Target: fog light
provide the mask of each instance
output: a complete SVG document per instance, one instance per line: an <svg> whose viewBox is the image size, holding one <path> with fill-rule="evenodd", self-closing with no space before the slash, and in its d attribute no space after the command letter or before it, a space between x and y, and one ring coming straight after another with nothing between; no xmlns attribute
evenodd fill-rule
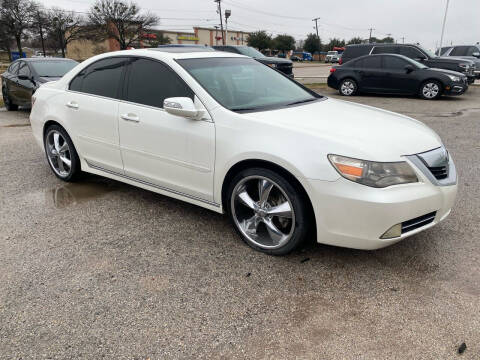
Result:
<svg viewBox="0 0 480 360"><path fill-rule="evenodd" d="M402 228L401 223L400 223L393 226L384 233L380 238L383 239L389 239L399 237L401 236Z"/></svg>

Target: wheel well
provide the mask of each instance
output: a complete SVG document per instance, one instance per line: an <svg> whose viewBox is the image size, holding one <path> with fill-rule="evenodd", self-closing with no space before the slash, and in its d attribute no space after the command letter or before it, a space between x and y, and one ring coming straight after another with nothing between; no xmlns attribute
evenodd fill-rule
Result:
<svg viewBox="0 0 480 360"><path fill-rule="evenodd" d="M227 199L227 191L230 183L236 174L245 169L257 167L265 168L276 172L281 175L291 183L304 197L312 220L313 226L315 226L315 215L311 201L305 189L295 176L282 167L274 163L268 161L255 159L251 159L247 160L244 160L236 164L230 168L225 177L222 186L222 193L221 191L223 209L226 209Z"/></svg>
<svg viewBox="0 0 480 360"><path fill-rule="evenodd" d="M59 126L63 128L63 126L57 122L53 120L49 120L44 124L43 131L43 137L45 137L46 129L47 131L48 127L51 127L49 126L55 125Z"/></svg>

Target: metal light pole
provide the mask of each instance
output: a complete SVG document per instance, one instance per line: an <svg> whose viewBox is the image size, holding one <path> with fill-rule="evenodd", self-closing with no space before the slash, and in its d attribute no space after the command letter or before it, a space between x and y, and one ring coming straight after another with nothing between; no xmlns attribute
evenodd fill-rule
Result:
<svg viewBox="0 0 480 360"><path fill-rule="evenodd" d="M446 22L447 15L449 4L449 0L447 0L445 12L443 22L441 36L439 47L439 55L441 55L441 50L443 42L445 26Z"/></svg>
<svg viewBox="0 0 480 360"><path fill-rule="evenodd" d="M228 45L228 19L231 15L231 10L225 10L225 31L226 45Z"/></svg>
<svg viewBox="0 0 480 360"><path fill-rule="evenodd" d="M215 0L213 1L217 3L217 12L219 15L220 19L220 23L222 38L222 45L225 45L225 40L223 28L222 12L221 9L221 0Z"/></svg>
<svg viewBox="0 0 480 360"><path fill-rule="evenodd" d="M319 60L320 60L321 43L320 40L318 29L318 20L321 18L319 17L318 17L311 20L315 22L316 35L317 35L318 44Z"/></svg>

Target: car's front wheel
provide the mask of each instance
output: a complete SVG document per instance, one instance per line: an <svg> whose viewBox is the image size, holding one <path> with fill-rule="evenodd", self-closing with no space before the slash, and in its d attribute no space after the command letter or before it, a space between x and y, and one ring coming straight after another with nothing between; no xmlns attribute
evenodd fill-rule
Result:
<svg viewBox="0 0 480 360"><path fill-rule="evenodd" d="M52 125L46 129L44 139L45 152L50 166L57 177L65 181L73 181L77 179L81 172L80 160L73 144L65 129L57 125Z"/></svg>
<svg viewBox="0 0 480 360"><path fill-rule="evenodd" d="M442 92L442 88L441 84L437 81L433 80L429 80L422 84L420 91L420 96L424 99L431 100L436 99L440 97Z"/></svg>
<svg viewBox="0 0 480 360"><path fill-rule="evenodd" d="M356 94L357 93L358 87L356 81L352 79L348 78L342 80L339 87L339 93L344 96L352 96Z"/></svg>
<svg viewBox="0 0 480 360"><path fill-rule="evenodd" d="M290 252L304 242L306 237L309 223L309 213L305 196L294 186L281 175L268 169L260 168L250 168L242 171L234 177L229 186L226 205L228 213L237 231L245 242L256 250L275 255L283 255Z"/></svg>
<svg viewBox="0 0 480 360"><path fill-rule="evenodd" d="M5 87L3 87L2 90L2 94L5 107L7 110L8 111L14 111L18 110L18 105L13 104L11 100Z"/></svg>

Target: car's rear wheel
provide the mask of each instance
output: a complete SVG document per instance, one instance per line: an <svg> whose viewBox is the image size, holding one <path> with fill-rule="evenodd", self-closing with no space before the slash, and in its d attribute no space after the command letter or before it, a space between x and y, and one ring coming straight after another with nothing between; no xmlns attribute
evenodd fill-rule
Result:
<svg viewBox="0 0 480 360"><path fill-rule="evenodd" d="M420 96L424 99L430 100L437 99L441 96L442 92L442 85L437 81L433 80L429 80L425 82L421 85L420 92Z"/></svg>
<svg viewBox="0 0 480 360"><path fill-rule="evenodd" d="M57 125L53 125L46 129L44 137L44 144L46 156L50 166L56 176L65 181L73 181L77 179L81 172L80 160L73 144L65 129Z"/></svg>
<svg viewBox="0 0 480 360"><path fill-rule="evenodd" d="M348 78L342 80L339 87L339 93L344 96L352 96L356 94L357 93L358 87L356 81L352 79Z"/></svg>
<svg viewBox="0 0 480 360"><path fill-rule="evenodd" d="M14 111L18 110L18 105L13 104L9 96L5 87L3 87L2 90L2 94L5 107L7 110L8 111Z"/></svg>
<svg viewBox="0 0 480 360"><path fill-rule="evenodd" d="M250 168L242 171L234 177L229 186L226 204L228 213L237 231L245 242L253 248L266 253L276 255L283 255L288 253L299 246L306 239L309 221L307 203L304 195L282 176L272 170L261 168Z"/></svg>

